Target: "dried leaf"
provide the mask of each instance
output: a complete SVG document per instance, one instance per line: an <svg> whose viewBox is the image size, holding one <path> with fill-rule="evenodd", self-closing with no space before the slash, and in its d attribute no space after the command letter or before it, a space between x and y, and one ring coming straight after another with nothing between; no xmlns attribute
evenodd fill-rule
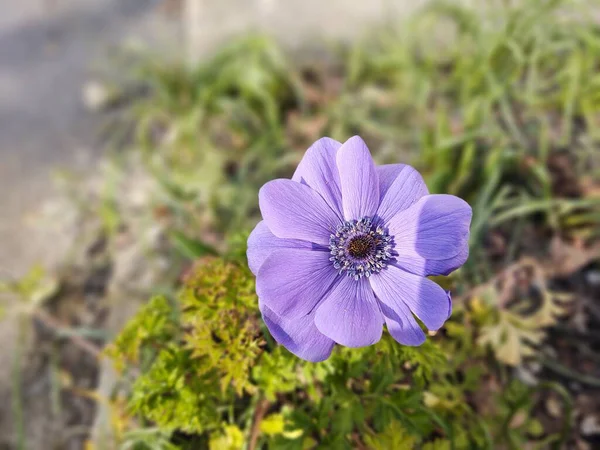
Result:
<svg viewBox="0 0 600 450"><path fill-rule="evenodd" d="M544 266L544 271L548 277L567 277L577 271L584 267L594 260L600 259L600 243L586 249L574 246L568 244L558 236L552 239L550 250L551 252L551 261Z"/></svg>
<svg viewBox="0 0 600 450"><path fill-rule="evenodd" d="M545 406L547 411L550 416L554 418L558 418L562 416L562 407L563 409L561 402L557 398L553 396L549 396L545 402Z"/></svg>
<svg viewBox="0 0 600 450"><path fill-rule="evenodd" d="M518 316L508 311L502 311L498 323L493 325L484 326L477 341L478 345L483 346L489 345L493 350L497 359L502 362L509 365L514 366L520 365L523 359L532 355L533 351L532 345L537 345L541 343L545 337L545 333L542 330L530 329L528 323Z"/></svg>
<svg viewBox="0 0 600 450"><path fill-rule="evenodd" d="M508 268L479 291L480 296L472 298L472 305L481 308L481 298L485 298L490 308L499 308L498 314L493 322L483 326L477 342L479 346L490 346L499 361L512 366L519 366L525 358L532 356L535 352L534 348L542 343L546 336L546 328L556 323L558 317L566 313L566 303L572 300L571 296L555 293L547 288L546 275L540 264L531 259L525 259Z"/></svg>

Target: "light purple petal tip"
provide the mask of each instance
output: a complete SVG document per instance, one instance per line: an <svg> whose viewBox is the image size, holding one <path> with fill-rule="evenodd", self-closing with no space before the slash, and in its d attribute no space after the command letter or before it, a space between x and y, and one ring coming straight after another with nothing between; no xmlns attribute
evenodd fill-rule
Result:
<svg viewBox="0 0 600 450"><path fill-rule="evenodd" d="M394 237L398 265L411 272L421 275L447 274L464 263L468 257L468 251L469 229L472 213L470 206L463 199L450 195L426 195L409 208L396 214L388 223L389 231Z"/></svg>
<svg viewBox="0 0 600 450"><path fill-rule="evenodd" d="M454 257L442 260L427 259L413 253L404 251L400 253L396 256L396 265L412 273L423 276L437 276L439 275L446 276L462 266L467 260L469 255L468 234L463 246L459 253Z"/></svg>
<svg viewBox="0 0 600 450"><path fill-rule="evenodd" d="M339 173L336 162L336 155L338 150L342 144L330 138L324 137L315 142L306 152L293 175L292 180L307 185L320 194L323 198L339 217L340 219L343 217L342 208L342 198Z"/></svg>
<svg viewBox="0 0 600 450"><path fill-rule="evenodd" d="M318 331L314 323L314 312L308 315L292 320L286 319L278 315L266 306L263 302L259 300L259 307L266 325L274 339L295 355L305 360L312 362L318 362L326 360L330 355L335 344L334 341L328 338Z"/></svg>
<svg viewBox="0 0 600 450"><path fill-rule="evenodd" d="M329 259L329 253L325 251L307 251L303 249L280 249L272 252L263 263L258 272L256 282L256 290L260 299L275 313L288 319L295 319L309 314L328 291L337 278L337 272L332 269Z"/></svg>
<svg viewBox="0 0 600 450"><path fill-rule="evenodd" d="M380 309L367 280L363 278L357 281L345 275L316 310L315 324L321 333L338 343L348 347L361 347L371 345L379 341L381 337L383 320Z"/></svg>
<svg viewBox="0 0 600 450"><path fill-rule="evenodd" d="M451 317L453 308L453 304L452 300L451 291L446 291L446 292L448 300L448 314L447 318L449 319Z"/></svg>
<svg viewBox="0 0 600 450"><path fill-rule="evenodd" d="M248 239L247 259L249 267L253 274L257 274L261 266L268 256L275 250L283 248L294 248L310 250L315 246L310 242L292 239L281 239L272 234L265 221L260 221L253 230Z"/></svg>
<svg viewBox="0 0 600 450"><path fill-rule="evenodd" d="M419 346L425 341L426 337L423 331L414 318L408 307L401 302L397 302L394 310L384 303L380 303L381 308L384 316L388 331L395 340L401 344L411 346Z"/></svg>
<svg viewBox="0 0 600 450"><path fill-rule="evenodd" d="M369 281L378 299L402 317L404 310L403 306L407 306L425 325L428 329L434 331L440 328L448 318L448 295L439 285L428 279L407 272L394 266L389 266L379 273L370 277Z"/></svg>
<svg viewBox="0 0 600 450"><path fill-rule="evenodd" d="M378 175L379 183L380 199L383 199L387 191L394 181L398 175L406 165L404 164L388 164L382 165L376 167Z"/></svg>
<svg viewBox="0 0 600 450"><path fill-rule="evenodd" d="M346 141L337 152L337 165L339 169L344 216L346 220L357 220L367 216L371 217L375 215L379 202L379 184L378 177L374 162L366 145L360 137L354 136Z"/></svg>
<svg viewBox="0 0 600 450"><path fill-rule="evenodd" d="M336 214L316 191L305 185L287 179L278 179L265 184L259 192L259 203L261 212L268 227L274 235L280 238L297 239L328 245L331 232L335 230L339 223L339 219Z"/></svg>
<svg viewBox="0 0 600 450"><path fill-rule="evenodd" d="M386 222L392 218L398 213L410 207L418 200L429 193L426 185L420 173L410 166L402 164L386 165L378 167L381 197L381 201L377 212L377 216Z"/></svg>

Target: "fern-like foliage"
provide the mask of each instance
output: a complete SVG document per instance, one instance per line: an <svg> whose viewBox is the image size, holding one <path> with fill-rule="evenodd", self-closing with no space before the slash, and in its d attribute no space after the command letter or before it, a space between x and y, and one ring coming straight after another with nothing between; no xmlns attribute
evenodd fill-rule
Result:
<svg viewBox="0 0 600 450"><path fill-rule="evenodd" d="M183 338L185 347L191 352L191 357L197 361L198 376L208 376L212 371L219 382L221 392L225 394L231 386L239 397L243 392L254 393L256 388L250 382L251 369L261 352L261 347L264 343L260 333L260 322L253 280L249 270L235 263L214 259L201 262L189 277L183 290L179 297L182 310L182 326L186 330Z"/></svg>
<svg viewBox="0 0 600 450"><path fill-rule="evenodd" d="M516 429L505 430L516 413L535 407L536 393L516 381L506 395L489 382L492 366L483 362L489 353L476 344L476 337L488 322L469 309L458 307L441 336L432 337L420 347L400 346L387 333L377 345L358 349L337 347L327 361L315 364L300 360L271 339L260 317L253 277L236 252L225 258L213 257L202 259L190 270L178 295L172 302L163 297L155 297L139 312L107 351L120 370L134 376L129 393L129 412L144 422L173 434L172 443L178 448L242 449L253 441L256 448L300 450L316 448L346 449L369 448L445 449L492 448L491 432L499 439L509 430L511 442L525 442L537 424L528 419ZM474 396L489 395L490 409L484 419L470 405Z"/></svg>

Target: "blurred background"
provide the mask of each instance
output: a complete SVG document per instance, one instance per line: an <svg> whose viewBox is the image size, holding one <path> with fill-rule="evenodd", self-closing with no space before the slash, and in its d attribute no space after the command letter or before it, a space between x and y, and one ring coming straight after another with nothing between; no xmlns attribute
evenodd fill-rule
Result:
<svg viewBox="0 0 600 450"><path fill-rule="evenodd" d="M186 430L178 421L164 422L152 412L156 405L127 404L131 397L149 395L132 390L115 397L115 386L126 384L102 349L114 340L150 296L159 294L175 301L193 261L243 252L244 239L259 219L257 191L269 179L289 176L309 145L324 135L343 141L357 133L365 139L378 163L408 162L422 171L431 192L459 195L474 207L470 260L459 273L439 282L457 295L456 326L436 337L441 352L453 353L458 339L466 355L451 370L463 377L473 365L488 367L459 400L489 423L482 439L440 448L598 448L600 441L600 6L595 0L483 0L477 1L395 0L347 1L287 0L2 0L0 19L0 427L0 449L195 448L280 448L420 448L449 436L460 407L444 404L427 383L422 389L442 428L411 430L417 437L378 441L351 420L340 441L320 440L305 427L305 438L283 437L272 431L255 432L256 411L238 446L230 428L206 425ZM508 398L506 408L492 412L484 395L466 394L469 389ZM142 378L148 369L127 360Z"/></svg>

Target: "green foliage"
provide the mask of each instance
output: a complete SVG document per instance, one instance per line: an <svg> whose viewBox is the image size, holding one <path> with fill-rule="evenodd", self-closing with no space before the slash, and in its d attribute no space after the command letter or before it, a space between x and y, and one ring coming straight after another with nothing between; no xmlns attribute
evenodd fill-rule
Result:
<svg viewBox="0 0 600 450"><path fill-rule="evenodd" d="M427 443L422 446L422 450L451 450L452 447L450 442L446 440L438 439L437 440L430 442Z"/></svg>
<svg viewBox="0 0 600 450"><path fill-rule="evenodd" d="M27 310L38 307L44 301L56 294L60 288L58 280L50 274L40 265L35 265L20 278L15 280L4 280L0 279L0 296L6 294L10 294L17 299L23 302Z"/></svg>
<svg viewBox="0 0 600 450"><path fill-rule="evenodd" d="M162 344L173 339L178 331L172 308L165 297L153 297L141 310L124 328L114 342L104 351L113 361L117 370L122 371L129 366L140 366L145 369L146 364L140 360L142 353L149 352L148 358L152 359Z"/></svg>
<svg viewBox="0 0 600 450"><path fill-rule="evenodd" d="M214 256L218 255L218 251L212 246L202 241L188 238L182 233L174 230L170 235L171 241L173 245L179 252L183 256L191 260L210 255Z"/></svg>
<svg viewBox="0 0 600 450"><path fill-rule="evenodd" d="M222 431L211 436L209 443L209 450L239 450L243 448L244 440L242 431L236 425L225 425Z"/></svg>
<svg viewBox="0 0 600 450"><path fill-rule="evenodd" d="M378 434L368 435L365 438L365 443L370 449L377 450L400 449L413 449L416 443L417 439L406 432L399 421L391 421L382 432Z"/></svg>
<svg viewBox="0 0 600 450"><path fill-rule="evenodd" d="M190 433L198 433L220 426L222 399L253 389L248 380L251 366L260 352L256 303L252 278L247 270L233 263L215 259L201 262L188 278L186 285L179 295L177 305L172 305L163 297L156 297L137 314L107 351L118 369L140 367L144 371L133 383L130 409L166 429L176 429Z"/></svg>
<svg viewBox="0 0 600 450"><path fill-rule="evenodd" d="M156 428L144 428L129 431L124 438L121 444L120 450L177 450L176 446L170 442L170 432Z"/></svg>
<svg viewBox="0 0 600 450"><path fill-rule="evenodd" d="M484 2L478 11L441 1L431 2L404 27L378 35L350 52L350 85L345 99L357 109L348 115L347 108L341 108L333 129L343 136L352 131L375 136L383 143L382 159L393 163L397 158L397 148L420 149L415 161L424 173L430 191L455 194L469 201L474 208L471 257L467 268L474 277L486 278L482 238L489 229L525 221L533 215L544 217L551 228L565 230L569 222L597 220L600 204L597 199L584 202L561 198L552 180L550 162L554 153L568 147L579 165L588 164L597 138L597 112L600 106L582 92L598 92L598 77L588 68L600 65L599 29L597 25L580 20L583 15L566 19L559 8L570 9L571 2L534 0L526 2ZM518 241L519 227L506 227L513 241ZM377 87L377 96L365 96L365 90Z"/></svg>
<svg viewBox="0 0 600 450"><path fill-rule="evenodd" d="M256 193L260 186L286 166L284 138L281 126L283 119L281 103L299 104L300 100L296 79L280 49L269 39L257 36L239 41L225 48L207 63L192 70L182 67L168 67L163 64L144 67L139 75L142 82L149 87L153 95L139 102L133 110L138 144L144 149L145 162L162 185L171 202L188 224L201 225L213 224L222 229L232 230L246 224L255 207ZM179 208L182 203L191 204L193 208Z"/></svg>
<svg viewBox="0 0 600 450"><path fill-rule="evenodd" d="M572 8L571 1L534 0L523 2L487 2L475 10L444 1L432 1L406 23L381 30L339 55L332 68L291 66L275 43L264 37L245 38L223 49L212 59L194 69L149 65L139 74L152 93L133 107L137 142L143 149L145 163L163 187L179 232L186 234L188 242L204 242L197 233L208 228L235 233L257 222L257 190L269 179L290 175L307 145L325 134L343 140L356 133L366 138L376 158L384 164L410 159L423 173L431 192L451 193L466 199L474 207L471 256L463 275L474 281L489 279L490 271L483 244L488 232L500 229L512 243L518 241L525 221L541 218L550 230L580 236L597 235L600 213L599 198L580 198L578 180L585 175L597 175L600 165L596 154L600 82L595 70L600 64L599 27L581 14L564 15L561 10ZM564 186L553 182L552 160L566 148L570 149L574 174ZM187 255L205 251L204 247L193 250L177 237L174 244Z"/></svg>
<svg viewBox="0 0 600 450"><path fill-rule="evenodd" d="M115 361L133 371L143 367L130 388L129 411L147 422L153 423L161 429L199 437L209 448L238 449L258 430L257 445L272 449L336 448L351 449L363 444L371 448L491 448L489 435L492 431L497 439L523 443L540 426L528 416L522 424L519 417L535 405L537 392L515 381L504 391L487 393L495 403L491 411L482 417L467 402L472 395L481 395L482 383L493 374L493 368L483 362L487 355L472 345L471 313L460 308L449 323L447 337L431 338L421 347L400 346L387 334L378 345L359 349L336 348L329 360L316 364L303 361L273 343L261 324L252 276L246 267L231 259L210 258L199 261L187 275L184 285L173 304L158 296L139 312L108 352ZM176 448L186 448L184 442Z"/></svg>
<svg viewBox="0 0 600 450"><path fill-rule="evenodd" d="M198 375L206 375L216 370L220 381L221 389L224 393L231 384L239 396L243 390L254 391L253 387L249 382L250 370L260 351L261 341L258 337L259 330L258 311L253 279L248 269L242 268L238 265L217 259L206 263L200 263L200 267L190 276L180 297L182 312L182 324L187 331L184 337L185 347L189 349L192 357L199 361Z"/></svg>
<svg viewBox="0 0 600 450"><path fill-rule="evenodd" d="M299 383L299 362L289 357L288 353L285 349L278 347L271 353L264 353L261 359L261 364L253 368L252 375L264 396L270 401L275 401L277 394L289 394L295 391Z"/></svg>
<svg viewBox="0 0 600 450"><path fill-rule="evenodd" d="M169 430L176 429L190 433L200 433L205 430L217 427L220 422L220 416L216 408L219 403L219 384L217 378L203 376L197 373L197 363L192 357L191 353L182 348L179 344L174 343L168 345L159 352L149 369L134 382L130 404L131 411L141 415L145 418L158 424L161 428Z"/></svg>

